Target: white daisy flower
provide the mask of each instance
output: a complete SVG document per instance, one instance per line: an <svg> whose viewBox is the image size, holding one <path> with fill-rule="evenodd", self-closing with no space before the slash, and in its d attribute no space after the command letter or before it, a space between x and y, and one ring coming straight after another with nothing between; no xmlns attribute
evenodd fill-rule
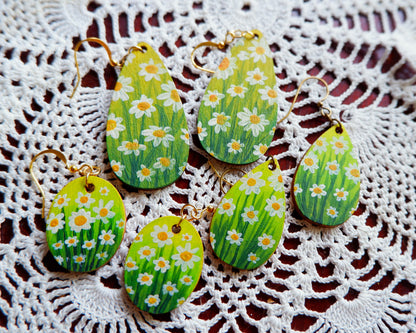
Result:
<svg viewBox="0 0 416 333"><path fill-rule="evenodd" d="M102 230L101 233L98 238L101 240L100 244L105 245L112 245L115 243L114 239L116 235L112 233L112 231L111 229L106 232L105 230Z"/></svg>
<svg viewBox="0 0 416 333"><path fill-rule="evenodd" d="M138 270L139 266L138 268L136 261L134 261L130 256L126 261L124 267L125 265L125 269L130 272L131 271Z"/></svg>
<svg viewBox="0 0 416 333"><path fill-rule="evenodd" d="M258 261L259 257L256 257L258 256L254 253L252 252L248 254L248 258L246 259L250 262L255 263Z"/></svg>
<svg viewBox="0 0 416 333"><path fill-rule="evenodd" d="M251 51L250 56L254 61L255 63L259 61L263 63L265 63L267 59L271 57L271 52L265 40L266 39L261 39L257 40L253 40L252 43L253 46L249 47L248 50Z"/></svg>
<svg viewBox="0 0 416 333"><path fill-rule="evenodd" d="M177 302L177 307L181 306L186 300L184 297L182 297L178 299Z"/></svg>
<svg viewBox="0 0 416 333"><path fill-rule="evenodd" d="M339 165L337 161L335 160L331 162L327 162L327 164L325 168L325 170L329 171L329 174L332 175L338 175L339 171Z"/></svg>
<svg viewBox="0 0 416 333"><path fill-rule="evenodd" d="M173 233L169 230L167 225L166 224L161 227L157 225L154 227L154 231L150 234L153 238L153 242L159 245L158 246L158 247L162 247L166 245L171 245L172 241Z"/></svg>
<svg viewBox="0 0 416 333"><path fill-rule="evenodd" d="M155 307L159 305L160 301L159 295L150 295L145 299L145 303L146 303L148 307Z"/></svg>
<svg viewBox="0 0 416 333"><path fill-rule="evenodd" d="M266 183L263 179L259 178L263 175L262 172L258 172L254 173L250 172L246 176L241 178L240 180L242 184L240 185L239 190L241 191L245 191L245 194L248 195L252 193L259 194L260 192L260 188L262 188Z"/></svg>
<svg viewBox="0 0 416 333"><path fill-rule="evenodd" d="M96 201L95 200L94 198L91 198L91 193L86 193L78 192L78 196L76 200L75 201L78 205L80 208L84 207L89 209L91 204L92 204Z"/></svg>
<svg viewBox="0 0 416 333"><path fill-rule="evenodd" d="M101 253L97 253L96 256L99 260L102 259L106 259L108 256L107 252L99 252Z"/></svg>
<svg viewBox="0 0 416 333"><path fill-rule="evenodd" d="M74 237L70 237L65 240L65 244L69 247L75 247L78 243L79 241L77 237L75 235Z"/></svg>
<svg viewBox="0 0 416 333"><path fill-rule="evenodd" d="M228 143L227 142L228 152L230 153L235 153L233 154L241 153L242 151L243 146L244 148L244 143L240 143L240 140L236 141L237 140L232 139L232 141Z"/></svg>
<svg viewBox="0 0 416 333"><path fill-rule="evenodd" d="M126 284L125 288L127 293L131 295L135 293L134 288L133 290L132 286L127 286Z"/></svg>
<svg viewBox="0 0 416 333"><path fill-rule="evenodd" d="M212 247L214 247L216 242L215 235L214 233L210 232L210 236L209 239Z"/></svg>
<svg viewBox="0 0 416 333"><path fill-rule="evenodd" d="M319 138L315 141L314 146L314 147L313 151L319 153L326 152L328 143L327 142L325 138Z"/></svg>
<svg viewBox="0 0 416 333"><path fill-rule="evenodd" d="M258 84L260 85L264 85L264 81L268 79L267 78L264 74L259 68L255 68L255 70L247 72L248 77L247 75L246 81L250 83L250 85L254 85Z"/></svg>
<svg viewBox="0 0 416 333"><path fill-rule="evenodd" d="M122 173L125 168L126 167L119 162L114 161L116 160L112 160L110 163L112 169L115 174L119 177L123 176L122 175Z"/></svg>
<svg viewBox="0 0 416 333"><path fill-rule="evenodd" d="M80 264L85 262L85 260L86 256L81 254L79 255L77 255L73 256L73 259L75 263Z"/></svg>
<svg viewBox="0 0 416 333"><path fill-rule="evenodd" d="M244 51L240 51L238 55L236 56L242 61L250 59L250 54L248 52Z"/></svg>
<svg viewBox="0 0 416 333"><path fill-rule="evenodd" d="M84 241L84 245L83 243L82 247L84 249L90 250L94 248L96 244L96 242L93 238L92 240L88 240Z"/></svg>
<svg viewBox="0 0 416 333"><path fill-rule="evenodd" d="M201 140L202 142L207 135L207 129L202 126L202 122L200 120L197 125L197 131L200 142Z"/></svg>
<svg viewBox="0 0 416 333"><path fill-rule="evenodd" d="M225 95L220 93L216 90L214 91L208 91L204 94L202 102L203 101L205 105L206 106L210 106L214 108L215 107L219 104L220 100L224 98L225 96Z"/></svg>
<svg viewBox="0 0 416 333"><path fill-rule="evenodd" d="M170 294L168 295L172 296L179 291L178 290L176 287L176 284L172 284L172 282L168 281L167 283L163 285L163 294Z"/></svg>
<svg viewBox="0 0 416 333"><path fill-rule="evenodd" d="M228 199L224 198L223 198L220 204L217 209L218 215L219 213L221 215L226 214L231 217L233 214L236 206L233 203L233 198Z"/></svg>
<svg viewBox="0 0 416 333"><path fill-rule="evenodd" d="M53 258L58 262L58 264L62 265L63 261L64 260L62 256L57 256Z"/></svg>
<svg viewBox="0 0 416 333"><path fill-rule="evenodd" d="M208 125L211 126L215 126L214 131L217 134L221 132L222 131L226 132L227 131L227 127L231 127L231 125L229 121L230 117L221 112L221 113L214 112L213 114L213 118L208 121Z"/></svg>
<svg viewBox="0 0 416 333"><path fill-rule="evenodd" d="M304 171L308 171L308 170L313 174L318 168L319 170L318 160L317 156L314 153L310 152L302 159L301 164L301 166L303 166Z"/></svg>
<svg viewBox="0 0 416 333"><path fill-rule="evenodd" d="M162 84L161 87L164 92L156 97L159 100L164 100L164 106L167 107L172 105L173 111L176 112L182 109L182 104L180 96L173 82L171 81L166 84Z"/></svg>
<svg viewBox="0 0 416 333"><path fill-rule="evenodd" d="M148 262L154 255L155 257L155 249L148 246L143 246L145 247L140 248L137 253L140 255L140 259L146 259Z"/></svg>
<svg viewBox="0 0 416 333"><path fill-rule="evenodd" d="M267 126L269 124L269 120L267 120L263 114L258 115L257 112L257 108L254 107L252 112L247 108L244 107L242 112L237 112L237 116L240 120L237 125L244 126L245 131L251 130L254 137L257 137L260 133L264 131L264 126Z"/></svg>
<svg viewBox="0 0 416 333"><path fill-rule="evenodd" d="M157 110L153 104L153 99L149 98L146 96L142 94L139 100L135 100L131 102L132 107L129 109L129 113L135 115L136 119L138 119L145 115L148 117L151 117L152 113L153 112Z"/></svg>
<svg viewBox="0 0 416 333"><path fill-rule="evenodd" d="M93 211L97 214L96 219L100 220L104 223L108 223L110 219L114 217L116 212L110 211L114 204L114 200L110 200L105 206L104 204L104 200L100 199L98 207L93 207Z"/></svg>
<svg viewBox="0 0 416 333"><path fill-rule="evenodd" d="M150 286L152 283L153 277L154 276L147 273L140 273L137 280L140 284L141 285L145 285Z"/></svg>
<svg viewBox="0 0 416 333"><path fill-rule="evenodd" d="M59 241L55 243L51 246L56 250L58 250L62 248L64 244L63 243L62 241Z"/></svg>
<svg viewBox="0 0 416 333"><path fill-rule="evenodd" d="M353 180L355 184L360 181L360 172L357 164L356 163L354 164L349 164L349 166L347 167L345 167L346 172L345 175L346 175L348 179Z"/></svg>
<svg viewBox="0 0 416 333"><path fill-rule="evenodd" d="M273 239L272 235L268 235L265 233L260 237L258 237L258 245L260 248L261 246L263 250L266 250L273 247L276 241Z"/></svg>
<svg viewBox="0 0 416 333"><path fill-rule="evenodd" d="M180 280L181 283L185 285L189 285L188 286L192 284L193 280L193 278L192 277L188 275L184 275Z"/></svg>
<svg viewBox="0 0 416 333"><path fill-rule="evenodd" d="M236 233L238 232L234 229L235 230L227 231L227 235L226 240L227 240L231 243L229 244L235 244L238 246L240 246L242 241L243 241L243 238L241 238L242 234L243 233Z"/></svg>
<svg viewBox="0 0 416 333"><path fill-rule="evenodd" d="M265 208L266 211L268 211L270 216L272 217L276 215L280 218L282 217L285 211L285 203L283 198L278 199L273 195L270 199L266 199L267 206Z"/></svg>
<svg viewBox="0 0 416 333"><path fill-rule="evenodd" d="M335 154L343 154L347 149L348 151L349 147L347 140L346 142L343 136L339 136L338 138L336 137L334 137L330 144L333 146L333 151L334 149Z"/></svg>
<svg viewBox="0 0 416 333"><path fill-rule="evenodd" d="M95 219L91 217L91 213L90 211L86 211L83 209L78 210L80 211L74 211L72 212L70 217L69 218L69 222L68 224L71 230L78 233L82 230L87 230L91 229L91 223L95 222Z"/></svg>
<svg viewBox="0 0 416 333"><path fill-rule="evenodd" d="M148 63L141 63L140 66L140 70L138 74L142 77L143 75L146 82L153 80L152 79L158 80L156 81L161 81L160 75L165 73L167 72L166 70L161 63L155 64L154 60L151 58Z"/></svg>
<svg viewBox="0 0 416 333"><path fill-rule="evenodd" d="M178 167L178 174L179 176L183 174L182 173L185 171L187 164L187 162L183 162L183 163L182 165Z"/></svg>
<svg viewBox="0 0 416 333"><path fill-rule="evenodd" d="M143 241L143 235L139 233L139 235L138 233L134 239L134 242L139 242Z"/></svg>
<svg viewBox="0 0 416 333"><path fill-rule="evenodd" d="M146 150L146 146L142 144L139 144L137 139L132 140L134 141L122 141L122 145L117 148L117 150L123 152L125 156L126 155L129 155L133 153L134 153L135 156L137 156L141 153L139 152L142 151Z"/></svg>
<svg viewBox="0 0 416 333"><path fill-rule="evenodd" d="M267 101L269 105L277 104L278 102L277 84L276 86L272 88L268 86L267 86L263 89L259 89L258 91L261 95L261 99Z"/></svg>
<svg viewBox="0 0 416 333"><path fill-rule="evenodd" d="M46 229L54 234L58 232L58 230L63 229L65 224L64 218L64 214L63 213L59 213L58 215L53 214L55 213L50 213L50 214L46 223Z"/></svg>
<svg viewBox="0 0 416 333"><path fill-rule="evenodd" d="M125 225L125 221L122 219L117 222L116 223L117 227L120 229L124 229Z"/></svg>
<svg viewBox="0 0 416 333"><path fill-rule="evenodd" d="M171 127L164 127L164 128L156 126L150 125L148 129L142 131L141 134L146 137L145 138L145 142L152 142L153 140L153 147L158 147L162 143L164 147L168 148L169 146L169 141L174 141L174 137L170 134L167 134L171 131Z"/></svg>
<svg viewBox="0 0 416 333"><path fill-rule="evenodd" d="M272 175L268 177L267 181L271 183L268 185L272 187L274 191L279 191L283 190L284 186L283 178L281 173L280 170L276 169L276 170Z"/></svg>
<svg viewBox="0 0 416 333"><path fill-rule="evenodd" d="M101 187L99 191L101 195L106 196L108 196L109 192L110 192L107 187Z"/></svg>
<svg viewBox="0 0 416 333"><path fill-rule="evenodd" d="M61 209L66 206L68 206L68 204L71 199L69 198L67 198L67 194L63 194L56 197L54 201L54 207Z"/></svg>
<svg viewBox="0 0 416 333"><path fill-rule="evenodd" d="M184 249L181 245L176 247L177 254L172 255L171 259L175 260L175 266L181 266L182 273L183 272L184 272L189 268L193 268L195 262L200 262L201 258L195 254L198 250L198 248L192 249L191 248L191 243L186 243Z"/></svg>
<svg viewBox="0 0 416 333"><path fill-rule="evenodd" d="M114 117L116 116L112 113L109 115L107 120L106 133L107 136L111 136L112 138L117 139L119 138L119 133L125 130L125 126L122 124L123 120L123 118L119 117Z"/></svg>
<svg viewBox="0 0 416 333"><path fill-rule="evenodd" d="M336 190L334 194L332 194L336 197L337 201L345 201L347 198L349 192L345 191L344 188L338 189L337 187Z"/></svg>
<svg viewBox="0 0 416 333"><path fill-rule="evenodd" d="M324 184L319 185L315 184L309 189L312 193L311 194L312 197L316 197L321 198L322 196L326 196L327 192L325 190L324 192L325 186Z"/></svg>
<svg viewBox="0 0 416 333"><path fill-rule="evenodd" d="M245 87L241 85L231 85L227 92L231 97L235 97L237 96L241 98L244 98L244 96L248 88Z"/></svg>
<svg viewBox="0 0 416 333"><path fill-rule="evenodd" d="M154 270L156 271L160 271L161 273L165 273L170 267L169 261L166 260L162 257L158 258L160 259L153 260L153 264L155 265Z"/></svg>
<svg viewBox="0 0 416 333"><path fill-rule="evenodd" d="M182 237L182 241L191 241L192 239L192 235L190 235L186 233L187 234L183 234Z"/></svg>
<svg viewBox="0 0 416 333"><path fill-rule="evenodd" d="M303 192L303 189L299 187L301 186L297 183L298 184L294 184L293 187L293 191L295 195Z"/></svg>
<svg viewBox="0 0 416 333"><path fill-rule="evenodd" d="M258 145L254 145L254 149L253 154L257 156L262 156L267 152L268 148L268 146L264 144L260 144Z"/></svg>
<svg viewBox="0 0 416 333"><path fill-rule="evenodd" d="M167 157L159 157L158 159L157 157L157 162L152 166L156 169L160 169L162 171L168 170L172 170L174 167L176 163L176 160L174 159L170 159Z"/></svg>
<svg viewBox="0 0 416 333"><path fill-rule="evenodd" d="M119 76L113 91L112 98L113 101L117 101L120 99L123 101L127 101L129 98L128 93L134 91L134 88L130 86L132 79L129 77Z"/></svg>
<svg viewBox="0 0 416 333"><path fill-rule="evenodd" d="M331 217L332 218L336 218L338 216L338 212L335 207L330 206L327 210L327 216Z"/></svg>
<svg viewBox="0 0 416 333"><path fill-rule="evenodd" d="M187 129L183 129L183 127L181 130L183 134L180 137L185 143L189 145L189 141L190 137L189 133Z"/></svg>
<svg viewBox="0 0 416 333"><path fill-rule="evenodd" d="M224 57L217 70L214 75L217 79L221 79L225 80L226 79L234 73L234 69L238 68L237 67L236 63L236 59L231 57Z"/></svg>
<svg viewBox="0 0 416 333"><path fill-rule="evenodd" d="M258 215L259 211L255 210L253 205L249 207L244 207L244 211L241 215L241 218L242 216L244 222L247 222L252 225L253 223L258 221Z"/></svg>
<svg viewBox="0 0 416 333"><path fill-rule="evenodd" d="M137 171L137 176L140 180L141 182L146 181L151 181L152 176L154 176L155 172L155 171L151 169L146 167L145 165L141 164L140 170Z"/></svg>
<svg viewBox="0 0 416 333"><path fill-rule="evenodd" d="M136 54L132 52L127 56L127 57L124 63L124 66L131 64L136 57Z"/></svg>

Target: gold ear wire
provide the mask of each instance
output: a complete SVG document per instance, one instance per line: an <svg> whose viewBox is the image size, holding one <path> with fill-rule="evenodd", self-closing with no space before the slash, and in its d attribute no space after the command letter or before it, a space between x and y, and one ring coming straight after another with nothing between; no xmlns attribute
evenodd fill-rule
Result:
<svg viewBox="0 0 416 333"><path fill-rule="evenodd" d="M208 161L208 163L214 171L218 178L220 178L220 189L223 194L227 194L226 193L223 187L223 182L227 183L230 186L232 186L235 185L225 179L225 175L234 170L236 170L243 173L244 175L247 174L243 171L239 169L234 168L225 170L221 175L219 173L210 161Z"/></svg>

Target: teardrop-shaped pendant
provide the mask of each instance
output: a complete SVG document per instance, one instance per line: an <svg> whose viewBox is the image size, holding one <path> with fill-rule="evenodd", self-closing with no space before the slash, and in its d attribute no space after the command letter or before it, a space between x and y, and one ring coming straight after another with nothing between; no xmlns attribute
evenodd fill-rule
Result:
<svg viewBox="0 0 416 333"><path fill-rule="evenodd" d="M141 310L155 314L166 313L181 305L191 294L199 280L203 264L203 245L198 232L190 222L175 216L165 216L157 219L144 227L136 237L130 248L126 259L124 277L126 290L133 303ZM179 233L175 228L180 222L180 228Z"/></svg>
<svg viewBox="0 0 416 333"><path fill-rule="evenodd" d="M292 192L294 196L297 209L303 216L307 220L316 224L327 227L335 227L345 222L354 212L358 203L360 191L360 173L357 159L353 151L353 146L345 127L340 124L333 126L320 136L308 150L302 160L297 169L292 186Z"/></svg>
<svg viewBox="0 0 416 333"><path fill-rule="evenodd" d="M137 44L143 51L135 50L128 56L122 69L114 90L107 123L107 144L108 154L112 169L119 179L131 186L142 189L152 189L164 187L172 183L182 175L186 165L189 152L189 134L187 124L180 97L170 76L157 53L146 43Z"/></svg>
<svg viewBox="0 0 416 333"><path fill-rule="evenodd" d="M198 120L198 130L199 138L205 150L218 160L233 164L246 164L255 161L266 152L273 138L277 119L277 93L276 80L271 52L267 43L261 32L253 29L254 38L241 38L226 54L206 89L199 111Z"/></svg>
<svg viewBox="0 0 416 333"><path fill-rule="evenodd" d="M46 222L46 235L49 248L56 261L62 266L70 271L83 272L92 271L106 264L116 252L123 238L126 218L123 202L118 192L111 183L99 177L89 176L88 183L92 185L93 190L89 192L86 189L86 177L80 177L67 184L55 197Z"/></svg>
<svg viewBox="0 0 416 333"><path fill-rule="evenodd" d="M212 219L210 230L210 241L213 249L218 258L234 267L241 269L253 269L258 267L268 260L277 248L282 233L285 216L285 196L282 175L277 160L267 161L246 174L229 190L221 201Z"/></svg>

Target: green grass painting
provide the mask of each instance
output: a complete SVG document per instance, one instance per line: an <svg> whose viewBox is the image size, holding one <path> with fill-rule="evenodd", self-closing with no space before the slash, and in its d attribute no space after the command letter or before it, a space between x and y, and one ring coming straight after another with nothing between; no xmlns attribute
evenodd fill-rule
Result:
<svg viewBox="0 0 416 333"><path fill-rule="evenodd" d="M107 123L107 146L110 163L113 171L120 180L131 186L142 189L152 189L164 187L174 182L183 172L187 162L189 151L189 134L187 124L180 97L170 76L157 53L147 44L141 42L138 46L146 49L145 53L138 51L133 51L127 58L113 92L113 100L110 107Z"/></svg>
<svg viewBox="0 0 416 333"><path fill-rule="evenodd" d="M241 269L253 269L258 267L268 260L277 248L282 233L285 216L285 198L282 175L276 159L275 162L278 167L274 170L269 169L270 160L261 164L243 177L229 190L220 203L213 217L210 229L210 240L213 250L220 259L231 266Z"/></svg>
<svg viewBox="0 0 416 333"><path fill-rule="evenodd" d="M125 263L124 271L125 288L132 302L140 309L149 313L158 314L169 312L182 304L191 294L199 280L202 271L203 261L203 247L201 239L197 231L189 221L183 219L180 225L181 229L179 233L174 233L171 227L180 222L180 217L168 216L157 219L145 226L135 239L129 250Z"/></svg>
<svg viewBox="0 0 416 333"><path fill-rule="evenodd" d="M354 155L351 141L346 129L342 126L342 133L336 133L337 126L332 126L315 141L303 158L297 169L293 183L292 189L295 199L296 205L301 214L308 220L312 222L323 226L332 227L342 224L354 213L358 203L360 192L360 173L357 159Z"/></svg>
<svg viewBox="0 0 416 333"><path fill-rule="evenodd" d="M85 177L81 177L72 181L57 194L52 204L46 224L46 235L49 248L56 261L62 266L70 271L83 272L92 271L106 264L116 252L124 236L126 218L124 206L119 193L109 182L98 177L90 176L87 181L95 186L94 192L88 193L85 188Z"/></svg>
<svg viewBox="0 0 416 333"><path fill-rule="evenodd" d="M210 82L207 88L200 106L198 118L198 128L199 138L205 150L219 160L233 164L246 164L255 161L266 152L273 138L277 119L277 89L272 56L269 46L261 33L255 29L256 38L251 39L241 38L226 54Z"/></svg>

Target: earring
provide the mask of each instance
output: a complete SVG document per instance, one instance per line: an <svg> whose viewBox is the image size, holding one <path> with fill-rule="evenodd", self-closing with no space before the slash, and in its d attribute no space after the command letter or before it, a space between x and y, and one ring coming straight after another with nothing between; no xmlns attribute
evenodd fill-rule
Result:
<svg viewBox="0 0 416 333"><path fill-rule="evenodd" d="M199 69L214 74L207 88L201 103L198 118L198 131L200 141L205 150L218 160L233 164L247 164L255 161L266 152L274 136L278 110L276 78L270 49L262 33L258 30L248 31L238 31L228 32L224 41L219 43L203 42L194 49L191 55L191 59L194 66ZM200 67L195 61L195 51L201 47L214 47L221 49L233 42L237 38L241 38L226 54L216 72Z"/></svg>
<svg viewBox="0 0 416 333"><path fill-rule="evenodd" d="M181 175L185 169L189 153L189 134L187 124L180 97L171 78L157 53L147 44L142 42L131 48L119 63L113 60L110 49L104 42L97 38L87 38L77 43L75 47L75 63L77 68L78 80L72 96L80 83L80 76L76 53L83 42L95 42L104 47L109 57L111 66L121 67L121 71L113 93L112 102L110 106L107 123L106 138L108 155L113 172L123 182L138 189L154 189L164 187L176 181Z"/></svg>
<svg viewBox="0 0 416 333"><path fill-rule="evenodd" d="M63 153L53 149L47 149L36 155L32 160L29 168L31 176L42 194L42 217L44 217L45 209L45 194L33 172L33 163L42 155L52 153L65 163L65 167L72 173L79 173L81 177L70 182L55 196L46 221L46 237L49 248L54 258L60 265L68 270L78 272L87 272L95 270L104 265L110 260L117 250L123 238L125 230L126 215L121 196L112 184L97 176L100 172L100 168L86 164L79 166L69 165Z"/></svg>
<svg viewBox="0 0 416 333"><path fill-rule="evenodd" d="M246 174L226 193L224 192L222 184L227 171L220 176L220 189L225 194L214 214L212 220L210 228L210 243L215 253L221 261L240 269L254 269L265 263L276 250L282 234L285 217L285 195L282 175L276 159L269 157L267 161L258 166ZM214 170L218 174L214 167L210 164Z"/></svg>
<svg viewBox="0 0 416 333"><path fill-rule="evenodd" d="M198 232L190 222L201 218L205 212L212 212L214 208L210 206L200 211L190 204L186 204L181 209L180 216L167 216L156 219L146 226L139 232L129 250L126 260L124 277L126 290L132 302L141 310L154 314L166 313L181 305L189 296L195 288L201 275L203 263L203 245ZM185 213L186 208L191 208L191 213L188 218Z"/></svg>
<svg viewBox="0 0 416 333"><path fill-rule="evenodd" d="M360 194L360 174L357 157L353 151L353 146L350 138L343 124L338 120L332 118L332 111L321 103L329 96L329 89L327 84L323 79L316 77L309 77L302 81L295 96L292 106L296 100L302 85L305 81L312 79L318 80L326 86L326 96L318 104L322 115L327 118L330 123L331 127L314 142L305 154L297 168L292 185L292 194L294 198L296 208L307 221L326 227L334 227L343 223L352 216L357 206Z"/></svg>

